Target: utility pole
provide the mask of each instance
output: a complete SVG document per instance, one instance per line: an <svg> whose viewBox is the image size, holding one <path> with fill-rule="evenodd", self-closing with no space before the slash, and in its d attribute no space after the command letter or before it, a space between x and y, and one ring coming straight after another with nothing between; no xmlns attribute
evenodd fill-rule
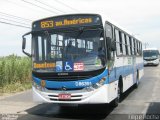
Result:
<svg viewBox="0 0 160 120"><path fill-rule="evenodd" d="M146 42L144 43L145 49L146 49L149 44Z"/></svg>

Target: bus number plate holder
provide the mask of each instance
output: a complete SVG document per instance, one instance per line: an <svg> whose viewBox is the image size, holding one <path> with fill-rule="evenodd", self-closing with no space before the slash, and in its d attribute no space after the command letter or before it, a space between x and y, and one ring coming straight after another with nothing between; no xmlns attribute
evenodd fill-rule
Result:
<svg viewBox="0 0 160 120"><path fill-rule="evenodd" d="M58 97L58 99L63 100L67 100L71 99L71 94L59 94Z"/></svg>

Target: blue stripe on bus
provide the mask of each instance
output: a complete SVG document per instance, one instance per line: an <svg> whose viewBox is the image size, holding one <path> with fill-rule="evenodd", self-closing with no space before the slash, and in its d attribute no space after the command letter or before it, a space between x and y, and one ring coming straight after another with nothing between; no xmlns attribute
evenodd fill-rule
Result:
<svg viewBox="0 0 160 120"><path fill-rule="evenodd" d="M53 81L45 80L46 82L46 88L54 88L56 89L61 88L65 86L67 88L82 88L92 85L90 84L94 84L96 83L104 77L106 77L108 75L108 71L106 68L103 73L95 77L90 78L85 80L69 81ZM37 78L33 76L32 75L34 82L35 82L39 85L40 85L41 79ZM106 84L108 84L108 78L106 81Z"/></svg>
<svg viewBox="0 0 160 120"><path fill-rule="evenodd" d="M134 76L134 72L138 69L139 70L143 69L143 63L139 63L141 64L137 64L134 68L133 65L130 65L118 67L112 69L110 73L109 78L107 76L108 74L108 69L107 69L101 74L95 77L90 78L85 80L69 81L52 81L46 80L46 87L49 88L53 88L57 89L62 87L65 86L67 88L83 88L89 86L91 85L79 86L81 85L76 85L78 81L79 83L82 82L87 82L85 83L89 82L93 84L97 83L101 78L106 77L107 77L105 82L105 84L109 84L109 83L119 79L119 77L121 74L123 78L124 77L131 74ZM39 85L40 85L40 81L42 80L33 76L33 80ZM133 78L134 80L134 77Z"/></svg>
<svg viewBox="0 0 160 120"><path fill-rule="evenodd" d="M139 70L143 69L143 63L140 63L135 66L135 67L132 65L123 66L114 68L112 70L110 73L109 78L109 83L119 79L120 75L123 77L127 76L131 74L134 76L135 72L136 74L137 68ZM134 80L134 77L133 78Z"/></svg>

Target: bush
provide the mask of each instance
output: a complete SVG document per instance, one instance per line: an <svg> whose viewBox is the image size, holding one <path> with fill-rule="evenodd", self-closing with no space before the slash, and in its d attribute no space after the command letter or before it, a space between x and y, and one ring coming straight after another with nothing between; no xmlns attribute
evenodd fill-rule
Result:
<svg viewBox="0 0 160 120"><path fill-rule="evenodd" d="M0 89L3 89L5 86L13 84L18 84L16 83L22 84L26 83L31 82L31 59L27 57L20 57L15 55L11 55L6 57L1 57L0 60Z"/></svg>

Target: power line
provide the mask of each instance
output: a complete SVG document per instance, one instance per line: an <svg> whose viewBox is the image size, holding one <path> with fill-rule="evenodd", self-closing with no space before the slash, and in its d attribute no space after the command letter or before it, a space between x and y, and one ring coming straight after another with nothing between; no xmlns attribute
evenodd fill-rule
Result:
<svg viewBox="0 0 160 120"><path fill-rule="evenodd" d="M17 16L9 14L2 12L0 12L0 14L2 14L6 16L9 16L14 18L21 19L26 21L30 21L31 23L32 20L24 18Z"/></svg>
<svg viewBox="0 0 160 120"><path fill-rule="evenodd" d="M54 1L59 2L57 3L61 4L75 11L79 12L80 11L64 3L57 0Z"/></svg>
<svg viewBox="0 0 160 120"><path fill-rule="evenodd" d="M54 9L60 12L65 13L67 13L58 9L53 6L47 4L38 0L35 0L35 1L44 5L52 9Z"/></svg>
<svg viewBox="0 0 160 120"><path fill-rule="evenodd" d="M10 25L15 26L26 28L32 29L30 28L32 27L29 27L21 25L11 23L7 22L0 21L0 23L6 24Z"/></svg>
<svg viewBox="0 0 160 120"><path fill-rule="evenodd" d="M28 9L28 7L31 11L31 9L35 11L33 12L37 11L35 12L46 12L44 11L43 11L36 9L33 8L25 5L23 4L21 4L21 5L14 1L13 3L13 0L12 1L8 0L4 0L7 1L8 1L8 2L13 4L19 7L25 8ZM25 3L22 1L21 1L21 2Z"/></svg>
<svg viewBox="0 0 160 120"><path fill-rule="evenodd" d="M29 25L29 24L22 22L17 21L4 18L1 18L0 16L0 19L9 21L18 23L22 24Z"/></svg>
<svg viewBox="0 0 160 120"><path fill-rule="evenodd" d="M38 7L49 12L59 14L57 12L50 10L40 6L30 2L24 0L20 0L33 6L34 6Z"/></svg>

